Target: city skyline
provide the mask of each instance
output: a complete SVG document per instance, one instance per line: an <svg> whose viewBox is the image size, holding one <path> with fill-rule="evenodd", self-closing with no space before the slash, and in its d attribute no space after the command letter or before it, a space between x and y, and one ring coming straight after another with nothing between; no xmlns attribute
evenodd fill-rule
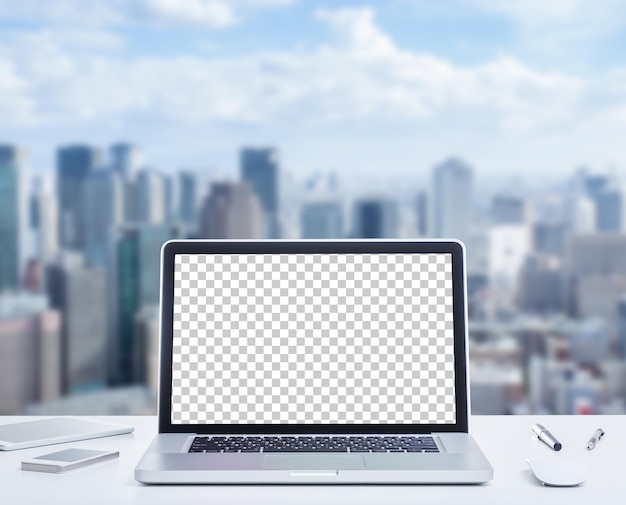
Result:
<svg viewBox="0 0 626 505"><path fill-rule="evenodd" d="M39 381L22 390L5 375L7 404L14 410L46 409L32 404L73 405L73 395L100 395L111 387L111 398L120 398L118 388L127 388L129 402L136 397L136 384L144 388L147 404L155 393L155 363L158 344L159 249L170 238L271 238L277 233L284 238L441 238L455 234L466 241L471 384L475 413L613 413L626 411L626 392L619 377L626 373L626 186L617 184L613 175L573 170L555 190L523 193L514 184L486 197L477 190L473 166L457 158L448 158L430 168L429 187L406 186L404 194L376 195L345 192L353 180L338 181L336 174L313 173L307 180L283 186L283 165L279 147L239 148L240 169L238 181L212 180L204 189L196 176L188 170L166 175L141 167L142 148L124 141L103 147L79 145L57 147L57 187L25 184L23 147L2 144L0 169L5 185L6 224L0 233L7 241L15 241L15 232L30 237L26 248L13 250L0 265L0 275L14 285L0 294L0 360L31 361L34 354L44 359ZM17 210L16 195L28 192L31 214L27 220ZM12 268L18 259L23 268L17 278ZM44 332L41 321L50 321Z"/></svg>
<svg viewBox="0 0 626 505"><path fill-rule="evenodd" d="M46 146L76 143L102 144L126 137L151 152L150 163L158 167L210 167L235 173L238 146L282 145L282 160L292 173L301 174L321 169L374 175L381 171L407 178L453 153L466 158L483 173L562 175L578 165L621 168L626 155L621 136L626 123L623 78L626 67L620 50L626 37L622 0L601 3L590 10L579 2L455 0L442 6L423 0L400 0L378 4L346 0L309 2L282 0L218 2L135 0L124 2L97 0L86 6L71 0L44 6L30 0L17 4L2 1L0 15L1 115L12 119L0 126L0 137L14 144L31 146L31 167L38 172L54 169L53 157Z"/></svg>

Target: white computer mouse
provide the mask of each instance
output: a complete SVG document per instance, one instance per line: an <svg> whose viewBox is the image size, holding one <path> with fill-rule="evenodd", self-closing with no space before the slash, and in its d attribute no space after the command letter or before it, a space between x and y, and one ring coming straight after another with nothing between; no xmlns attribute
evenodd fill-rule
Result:
<svg viewBox="0 0 626 505"><path fill-rule="evenodd" d="M587 480L588 471L587 466L579 461L560 456L545 456L526 460L537 479L546 486L566 487L576 486L581 484Z"/></svg>

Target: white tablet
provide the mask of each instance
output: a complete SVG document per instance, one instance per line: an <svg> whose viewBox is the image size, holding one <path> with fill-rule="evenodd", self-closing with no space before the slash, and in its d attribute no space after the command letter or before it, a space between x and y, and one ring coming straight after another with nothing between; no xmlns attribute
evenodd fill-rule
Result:
<svg viewBox="0 0 626 505"><path fill-rule="evenodd" d="M115 435L130 433L134 431L134 427L103 423L68 417L59 417L40 420L0 425L0 450L6 451L76 441Z"/></svg>

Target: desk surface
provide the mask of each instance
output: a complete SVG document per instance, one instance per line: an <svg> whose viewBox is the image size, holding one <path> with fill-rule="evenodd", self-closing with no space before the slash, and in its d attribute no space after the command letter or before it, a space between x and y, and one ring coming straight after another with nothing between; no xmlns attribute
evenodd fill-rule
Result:
<svg viewBox="0 0 626 505"><path fill-rule="evenodd" d="M626 416L476 416L472 418L472 433L494 467L495 477L489 484L476 486L151 486L139 484L134 479L134 468L157 431L156 417L121 417L88 418L136 426L134 434L0 453L0 496L3 503L106 504L121 505L134 503L143 504L199 503L310 504L426 503L451 504L466 503L497 504L552 504L556 500L569 504L590 503L594 500L605 499L610 503L626 498L626 472L624 468L624 456L626 452ZM77 447L120 451L120 459L58 475L20 471L21 460L56 451L66 447ZM528 469L526 458L551 455L556 458L566 456L585 462L589 468L589 479L584 485L574 488L547 488L538 483ZM529 434L533 422L542 423L563 442L563 450L556 454ZM607 432L594 451L586 451L586 442L599 426ZM37 419L33 417L0 417L0 424Z"/></svg>

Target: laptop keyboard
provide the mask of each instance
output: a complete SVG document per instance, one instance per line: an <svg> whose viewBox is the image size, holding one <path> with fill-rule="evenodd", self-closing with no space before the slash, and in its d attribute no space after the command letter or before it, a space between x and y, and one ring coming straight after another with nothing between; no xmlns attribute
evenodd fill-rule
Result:
<svg viewBox="0 0 626 505"><path fill-rule="evenodd" d="M385 453L389 452L412 453L437 453L439 450L432 436L195 436L188 453L242 453L261 452L265 453L280 452L322 452Z"/></svg>

